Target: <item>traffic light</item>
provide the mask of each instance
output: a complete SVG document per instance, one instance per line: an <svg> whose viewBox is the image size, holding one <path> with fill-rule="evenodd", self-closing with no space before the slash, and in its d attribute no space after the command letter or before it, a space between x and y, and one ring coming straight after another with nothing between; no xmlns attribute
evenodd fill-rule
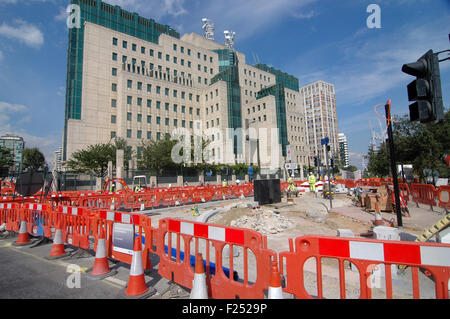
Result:
<svg viewBox="0 0 450 319"><path fill-rule="evenodd" d="M318 161L317 156L314 156L314 166L317 167L318 167Z"/></svg>
<svg viewBox="0 0 450 319"><path fill-rule="evenodd" d="M333 158L330 159L330 164L332 165L330 165L333 169L334 167L334 162Z"/></svg>
<svg viewBox="0 0 450 319"><path fill-rule="evenodd" d="M441 86L439 66L439 61L436 53L435 55L431 49L415 62L402 65L403 72L416 77L416 80L407 85L408 97L408 101L416 101L409 106L410 114L410 120L415 121L419 120L422 123L438 122L443 119L443 106Z"/></svg>

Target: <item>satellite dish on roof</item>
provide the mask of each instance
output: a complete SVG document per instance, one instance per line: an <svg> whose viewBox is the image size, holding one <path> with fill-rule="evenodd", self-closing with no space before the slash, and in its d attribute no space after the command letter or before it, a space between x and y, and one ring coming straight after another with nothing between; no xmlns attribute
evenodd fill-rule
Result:
<svg viewBox="0 0 450 319"><path fill-rule="evenodd" d="M34 172L27 172L19 175L17 179L15 191L19 194L25 197L34 195L43 187L44 183L44 178L42 173Z"/></svg>

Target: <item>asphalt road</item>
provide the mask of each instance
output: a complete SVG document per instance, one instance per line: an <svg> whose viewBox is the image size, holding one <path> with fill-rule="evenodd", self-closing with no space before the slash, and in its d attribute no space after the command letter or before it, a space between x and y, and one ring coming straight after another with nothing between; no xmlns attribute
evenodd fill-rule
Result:
<svg viewBox="0 0 450 319"><path fill-rule="evenodd" d="M50 261L32 254L29 247L25 247L17 248L4 241L0 241L0 299L103 299L120 298L121 294L121 287L103 280L94 281L87 279L82 267L79 274L68 272L67 264L56 261Z"/></svg>

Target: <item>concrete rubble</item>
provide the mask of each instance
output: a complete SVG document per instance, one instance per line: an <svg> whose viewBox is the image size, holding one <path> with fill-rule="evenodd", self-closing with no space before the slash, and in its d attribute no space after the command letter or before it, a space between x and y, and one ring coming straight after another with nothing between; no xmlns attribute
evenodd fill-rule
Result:
<svg viewBox="0 0 450 319"><path fill-rule="evenodd" d="M284 231L292 227L295 224L287 218L276 213L276 211L270 210L254 209L251 213L243 216L231 222L231 226L238 227L248 228L261 233L265 235L272 234L276 234Z"/></svg>

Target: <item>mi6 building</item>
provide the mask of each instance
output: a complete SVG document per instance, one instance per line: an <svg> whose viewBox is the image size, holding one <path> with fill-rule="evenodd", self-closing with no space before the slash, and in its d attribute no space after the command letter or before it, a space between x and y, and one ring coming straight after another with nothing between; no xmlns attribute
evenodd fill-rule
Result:
<svg viewBox="0 0 450 319"><path fill-rule="evenodd" d="M223 45L199 34L193 33L181 35L170 27L98 0L72 0L72 4L79 7L80 19L79 27L69 28L69 38L65 121L63 137L63 161L68 160L74 152L93 144L109 142L118 137L124 138L138 157L142 155L142 141L163 139L177 129L190 133L191 143L195 134L202 134L210 140L211 154L217 163L260 163L262 168L282 167L285 162L295 162L301 166L308 163L309 150L306 146L306 126L303 102L300 97L298 78L264 64L248 65L244 54L235 50L232 44Z"/></svg>

